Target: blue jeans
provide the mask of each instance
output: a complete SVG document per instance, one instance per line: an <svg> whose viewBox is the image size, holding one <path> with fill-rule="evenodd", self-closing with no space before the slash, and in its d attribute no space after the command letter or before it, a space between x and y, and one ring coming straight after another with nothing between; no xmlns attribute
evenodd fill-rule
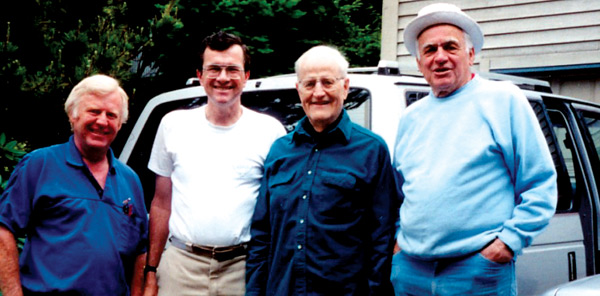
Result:
<svg viewBox="0 0 600 296"><path fill-rule="evenodd" d="M402 252L393 255L391 275L391 279L396 296L407 295L421 296L434 295L444 296L451 295L483 295L498 296L502 295L511 296L516 296L516 281L514 260L504 264L492 262L484 257L478 252L461 257L433 260L423 260L406 255Z"/></svg>

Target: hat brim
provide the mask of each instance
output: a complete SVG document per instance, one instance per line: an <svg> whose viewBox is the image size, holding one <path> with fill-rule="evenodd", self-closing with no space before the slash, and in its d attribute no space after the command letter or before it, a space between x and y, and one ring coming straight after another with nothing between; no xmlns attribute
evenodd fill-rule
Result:
<svg viewBox="0 0 600 296"><path fill-rule="evenodd" d="M417 50L417 37L427 28L435 25L446 24L453 25L461 29L470 35L473 45L475 53L479 53L482 49L484 36L480 27L474 20L463 14L450 11L439 11L420 16L412 20L406 27L404 31L404 43L408 51L414 56L416 56Z"/></svg>

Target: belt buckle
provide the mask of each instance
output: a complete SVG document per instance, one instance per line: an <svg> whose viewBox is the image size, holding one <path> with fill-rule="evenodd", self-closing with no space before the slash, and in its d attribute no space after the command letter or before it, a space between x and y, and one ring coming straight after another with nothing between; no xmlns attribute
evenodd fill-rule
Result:
<svg viewBox="0 0 600 296"><path fill-rule="evenodd" d="M193 243L189 242L185 242L185 246L187 249L189 251L193 253L194 251L194 247Z"/></svg>

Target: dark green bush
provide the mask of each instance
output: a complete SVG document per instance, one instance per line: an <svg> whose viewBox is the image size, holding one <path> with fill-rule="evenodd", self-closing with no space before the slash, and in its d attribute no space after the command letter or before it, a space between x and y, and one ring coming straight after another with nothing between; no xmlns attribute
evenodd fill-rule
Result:
<svg viewBox="0 0 600 296"><path fill-rule="evenodd" d="M9 141L4 133L0 133L0 193L4 191L11 173L15 166L19 161L27 152L26 143L20 142L13 140Z"/></svg>

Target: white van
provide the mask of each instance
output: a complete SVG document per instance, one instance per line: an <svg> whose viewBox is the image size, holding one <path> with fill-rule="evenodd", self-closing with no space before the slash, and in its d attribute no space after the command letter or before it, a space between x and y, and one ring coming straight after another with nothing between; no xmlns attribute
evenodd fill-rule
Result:
<svg viewBox="0 0 600 296"><path fill-rule="evenodd" d="M558 172L558 209L547 230L539 236L517 261L518 293L523 296L540 294L551 287L583 277L600 273L600 195L600 105L568 97L553 95L547 82L510 76L479 73L490 79L511 81L520 87L528 98L544 132ZM379 134L392 149L395 139L398 120L406 106L428 94L429 88L425 80L419 76L400 75L397 68L375 68L350 71L350 90L345 106L353 121ZM155 134L161 119L166 113L179 108L195 108L207 102L202 86L193 86L161 94L150 100L134 125L118 158L130 166L139 174L143 184L148 208L154 192L154 174L146 168ZM289 133L304 114L295 87L295 75L248 80L242 98L242 104L252 109L271 115L283 122Z"/></svg>

